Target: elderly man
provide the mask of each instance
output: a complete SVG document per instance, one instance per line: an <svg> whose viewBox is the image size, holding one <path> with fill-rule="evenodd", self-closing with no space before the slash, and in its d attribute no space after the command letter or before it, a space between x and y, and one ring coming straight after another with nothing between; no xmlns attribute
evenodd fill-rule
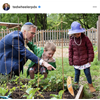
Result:
<svg viewBox="0 0 100 100"><path fill-rule="evenodd" d="M46 62L39 58L34 54L27 49L26 49L24 45L25 45L25 40L27 41L31 41L35 35L37 28L37 27L30 22L25 23L22 27L21 30L22 31L14 31L8 34L3 38L1 39L0 44L0 73L4 75L11 74L11 76L13 71L14 75L18 75L18 77L20 73L18 72L22 71L23 73L23 67L25 63L25 57L27 62L27 59L29 59L37 64L38 64L39 61L39 64L44 66L45 67L49 70L52 70L52 68L55 69L55 68Z"/></svg>

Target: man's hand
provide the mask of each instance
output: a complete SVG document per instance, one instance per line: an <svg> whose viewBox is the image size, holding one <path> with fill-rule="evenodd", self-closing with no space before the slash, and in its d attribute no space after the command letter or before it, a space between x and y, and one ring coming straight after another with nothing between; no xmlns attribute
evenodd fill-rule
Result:
<svg viewBox="0 0 100 100"><path fill-rule="evenodd" d="M53 66L44 61L43 60L43 64L42 62L43 66L45 66L48 70L52 70L52 67L55 71L56 70Z"/></svg>

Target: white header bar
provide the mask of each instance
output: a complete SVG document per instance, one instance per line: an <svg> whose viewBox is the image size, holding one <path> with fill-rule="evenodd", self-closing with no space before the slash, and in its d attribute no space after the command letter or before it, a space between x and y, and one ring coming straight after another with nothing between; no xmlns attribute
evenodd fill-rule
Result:
<svg viewBox="0 0 100 100"><path fill-rule="evenodd" d="M7 0L2 0L4 1L0 1L0 13L100 13L100 0L26 0L28 1L21 0L23 1L19 0L12 0L14 1L10 0L9 1ZM8 3L10 7L10 9L5 11L4 9L5 3Z"/></svg>

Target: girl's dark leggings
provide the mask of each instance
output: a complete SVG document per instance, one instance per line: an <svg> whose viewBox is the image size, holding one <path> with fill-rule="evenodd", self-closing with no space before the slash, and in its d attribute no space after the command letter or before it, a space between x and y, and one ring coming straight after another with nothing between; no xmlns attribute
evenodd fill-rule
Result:
<svg viewBox="0 0 100 100"><path fill-rule="evenodd" d="M84 72L88 82L90 85L92 82L90 70L90 67L85 69L84 68ZM75 82L78 83L79 82L80 70L74 68L75 70Z"/></svg>

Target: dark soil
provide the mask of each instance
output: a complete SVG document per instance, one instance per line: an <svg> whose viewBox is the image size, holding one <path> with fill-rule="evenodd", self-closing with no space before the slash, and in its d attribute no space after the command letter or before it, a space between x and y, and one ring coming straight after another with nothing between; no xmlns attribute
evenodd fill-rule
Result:
<svg viewBox="0 0 100 100"><path fill-rule="evenodd" d="M22 96L26 94L26 93L24 89L18 88L12 93L11 92L11 96L9 96L13 99L25 99L27 98ZM58 94L59 92L60 91L54 92L50 91L46 92L42 92L41 95L42 96L36 96L42 91L39 91L39 93L36 93L35 98L36 99L49 99L53 96L50 96L50 94ZM76 90L74 90L75 96L74 97L67 91L64 92L63 97L65 99L74 99L78 91L78 89ZM13 87L17 87L18 85L11 83L9 84L8 85L9 89L11 89Z"/></svg>
<svg viewBox="0 0 100 100"><path fill-rule="evenodd" d="M26 93L25 92L21 90L19 92L19 89L16 89L11 95L10 97L13 99L25 99L27 98L22 96ZM40 96L35 96L35 99L49 99L53 96L50 96L50 94L58 94L58 92L54 92L50 91L51 92L42 92L41 96L42 95L42 97ZM64 92L63 97L63 98L68 99L74 99L77 93L77 91L75 91L75 96L73 97L68 91ZM40 90L40 92L41 92L41 91Z"/></svg>

